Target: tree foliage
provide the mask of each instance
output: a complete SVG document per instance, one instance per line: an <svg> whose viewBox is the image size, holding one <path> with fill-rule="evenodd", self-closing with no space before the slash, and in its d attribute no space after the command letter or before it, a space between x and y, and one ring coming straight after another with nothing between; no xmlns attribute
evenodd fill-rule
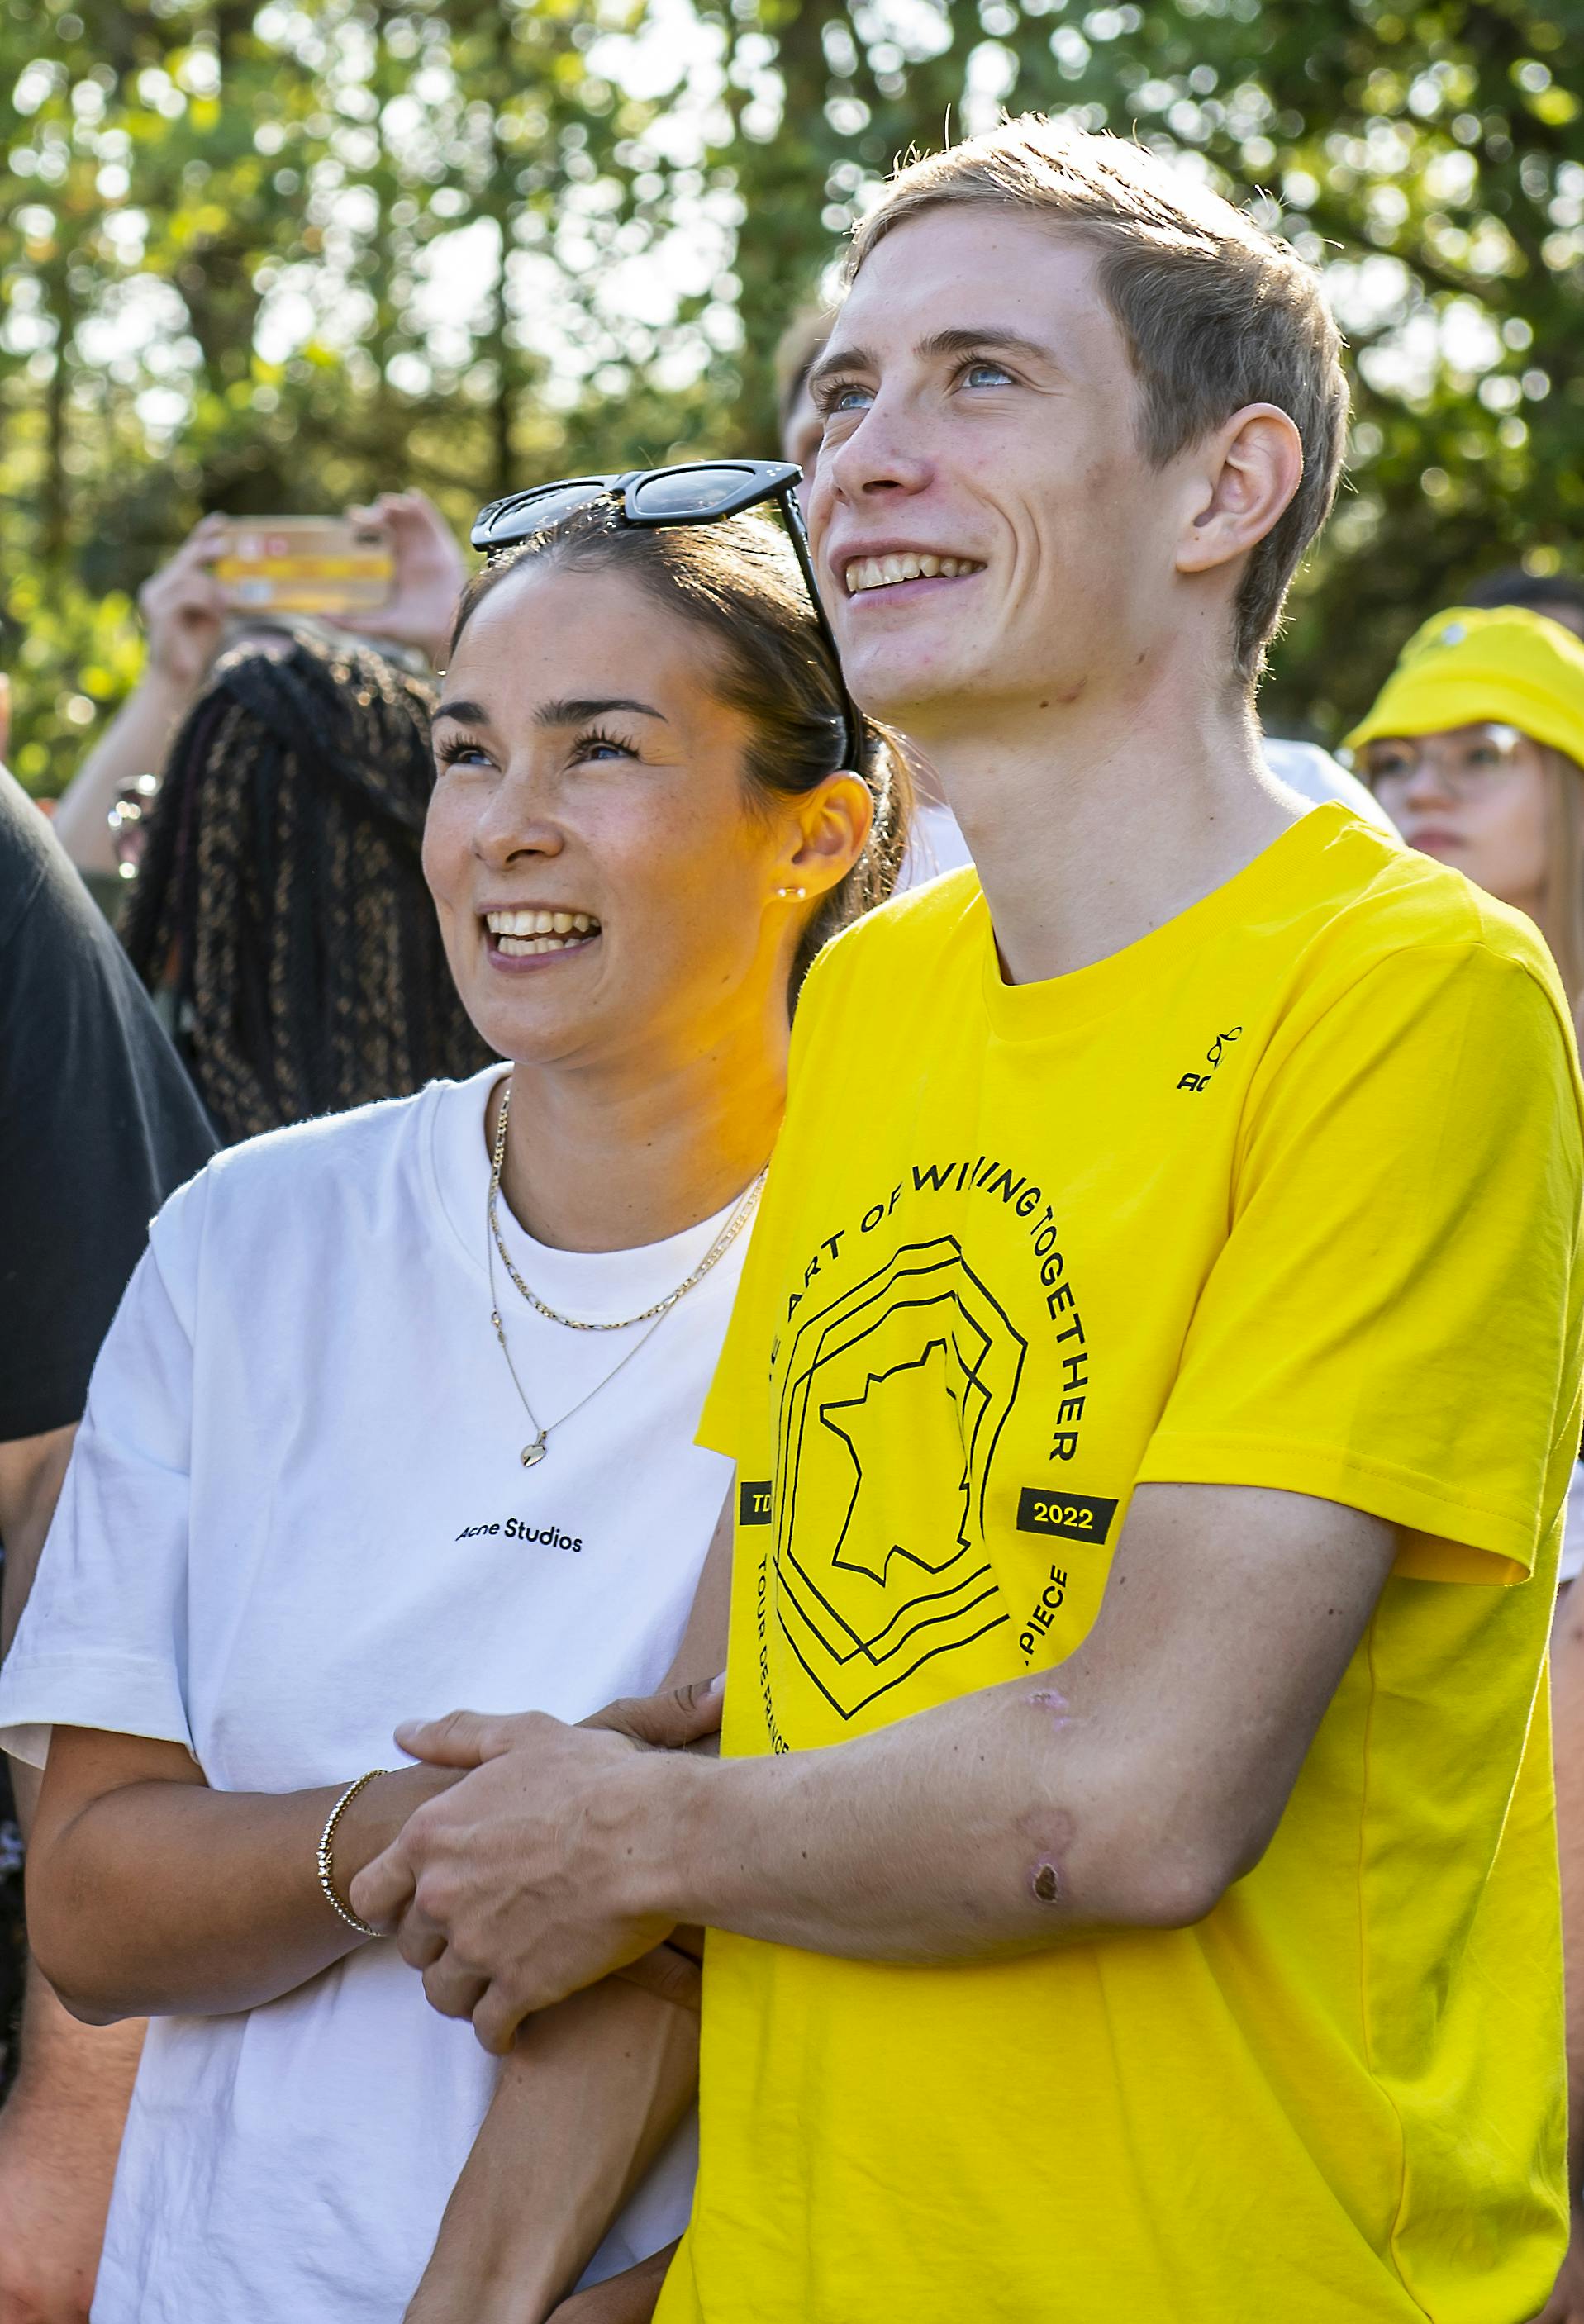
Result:
<svg viewBox="0 0 1584 2324"><path fill-rule="evenodd" d="M1273 724L1334 739L1419 616L1495 563L1571 564L1584 509L1584 382L1574 356L1584 272L1584 121L1565 70L1584 31L1580 0L1157 0L1088 7L1066 0L0 0L0 97L10 169L0 200L0 509L5 656L17 694L17 766L34 788L57 789L137 666L134 589L203 510L320 511L408 482L431 490L460 526L483 497L538 475L772 440L771 351L790 308L811 294L895 153L1030 106L1175 149L1322 265L1352 346L1357 406L1350 488L1301 581L1267 693Z"/></svg>

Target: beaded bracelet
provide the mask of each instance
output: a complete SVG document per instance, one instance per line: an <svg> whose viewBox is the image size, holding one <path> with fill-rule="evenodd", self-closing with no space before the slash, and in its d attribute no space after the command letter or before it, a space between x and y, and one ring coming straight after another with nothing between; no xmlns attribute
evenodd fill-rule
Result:
<svg viewBox="0 0 1584 2324"><path fill-rule="evenodd" d="M319 1884L326 1900L342 1921L363 1936L376 1937L383 1932L357 1915L338 1895L333 1879L332 1843L339 1821L351 1802L370 1784L387 1770L373 1769L348 1785L332 1807L318 1845L316 1858Z"/></svg>

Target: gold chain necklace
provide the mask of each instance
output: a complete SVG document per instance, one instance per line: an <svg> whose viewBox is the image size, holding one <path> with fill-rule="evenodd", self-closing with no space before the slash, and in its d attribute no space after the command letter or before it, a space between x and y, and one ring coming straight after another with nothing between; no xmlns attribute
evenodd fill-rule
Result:
<svg viewBox="0 0 1584 2324"><path fill-rule="evenodd" d="M491 1320L509 1372L535 1435L520 1452L521 1465L533 1468L546 1457L549 1434L562 1425L615 1379L639 1352L677 1304L716 1265L746 1225L764 1185L769 1165L761 1169L746 1189L701 1261L671 1294L635 1316L614 1323L591 1323L562 1314L538 1298L517 1270L505 1246L498 1221L498 1201L510 1111L511 1082L509 1075L503 1089L493 1151L486 1213L489 1238L486 1243L486 1262L492 1303ZM496 1289L495 1259L496 1252L523 1299L545 1318L570 1329L588 1332L620 1331L647 1322L649 1328L607 1376L554 1422L541 1425L523 1387L510 1351Z"/></svg>

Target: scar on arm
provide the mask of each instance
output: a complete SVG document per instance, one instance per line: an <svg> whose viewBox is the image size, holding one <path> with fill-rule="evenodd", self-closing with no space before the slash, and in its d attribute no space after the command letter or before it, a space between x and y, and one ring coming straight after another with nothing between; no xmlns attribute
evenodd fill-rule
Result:
<svg viewBox="0 0 1584 2324"><path fill-rule="evenodd" d="M1074 1819L1068 1811L1048 1804L1017 1818L1018 1835L1023 1847L1034 1850L1027 1875L1029 1893L1037 1904L1051 1905L1061 1902L1063 1889L1062 1861L1076 1839Z"/></svg>
<svg viewBox="0 0 1584 2324"><path fill-rule="evenodd" d="M1035 1690L1026 1700L1031 1707L1049 1711L1053 1714L1051 1724L1059 1729L1074 1723L1075 1714L1071 1713L1067 1699L1052 1686Z"/></svg>

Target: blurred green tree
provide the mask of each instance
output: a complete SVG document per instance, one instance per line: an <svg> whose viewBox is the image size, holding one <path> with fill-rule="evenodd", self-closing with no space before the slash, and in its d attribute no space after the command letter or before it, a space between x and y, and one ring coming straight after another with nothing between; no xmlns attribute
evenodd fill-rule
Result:
<svg viewBox="0 0 1584 2324"><path fill-rule="evenodd" d="M15 678L18 771L40 792L60 788L96 719L136 670L135 586L206 508L324 510L403 482L431 489L457 521L504 484L551 472L772 440L771 351L788 312L828 278L842 235L898 152L1033 106L1173 149L1320 264L1353 348L1357 405L1349 490L1301 580L1265 695L1272 724L1334 740L1420 615L1496 563L1573 564L1584 511L1584 380L1574 354L1584 273L1584 119L1565 72L1584 32L1584 0L1166 0L1088 7L1055 0L0 0L0 115L10 167L0 193L0 645Z"/></svg>

